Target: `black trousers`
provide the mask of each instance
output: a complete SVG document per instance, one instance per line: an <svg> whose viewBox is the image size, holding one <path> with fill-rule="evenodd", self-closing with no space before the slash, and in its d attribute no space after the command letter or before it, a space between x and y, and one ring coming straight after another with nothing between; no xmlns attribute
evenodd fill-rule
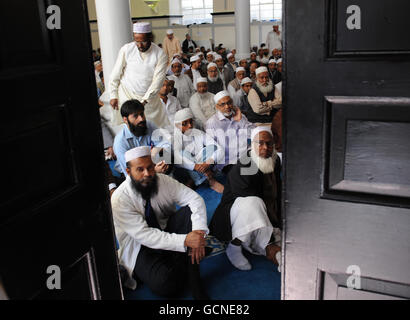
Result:
<svg viewBox="0 0 410 320"><path fill-rule="evenodd" d="M143 246L142 245L136 261L134 272L134 276L145 284L156 294L160 296L169 297L175 296L183 290L184 286L188 281L187 273L190 259L186 253L172 251L153 249ZM187 207L182 208L169 218L165 231L170 233L183 234L187 234L192 231L191 210Z"/></svg>

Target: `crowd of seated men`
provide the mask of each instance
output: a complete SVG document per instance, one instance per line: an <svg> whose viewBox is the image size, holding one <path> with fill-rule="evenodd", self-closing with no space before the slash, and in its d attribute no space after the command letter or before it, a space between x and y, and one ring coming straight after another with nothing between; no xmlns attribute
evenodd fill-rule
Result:
<svg viewBox="0 0 410 320"><path fill-rule="evenodd" d="M273 49L271 58L265 47L236 62L235 50L228 51L221 45L212 49L198 48L188 35L182 50L171 29L167 31L166 52L152 42L151 25L137 22L134 26L134 41L121 48L107 87L114 116L112 121L123 122L115 135L110 128L110 120L102 118L102 131L107 160L115 161L115 166L107 168L114 224L118 246L118 257L123 272L122 277L125 286L135 290L137 283L143 283L159 296L174 297L189 283L194 299L210 299L201 281L199 263L212 251L207 246L207 237L213 236L226 245L226 255L234 267L245 272L253 268L242 250L264 256L280 269L281 255L281 161L282 87L281 83L282 61L280 49ZM208 226L205 202L196 191L200 187L207 187L223 196ZM101 61L95 61L97 87L99 97L106 91ZM100 107L105 104L99 98Z"/></svg>

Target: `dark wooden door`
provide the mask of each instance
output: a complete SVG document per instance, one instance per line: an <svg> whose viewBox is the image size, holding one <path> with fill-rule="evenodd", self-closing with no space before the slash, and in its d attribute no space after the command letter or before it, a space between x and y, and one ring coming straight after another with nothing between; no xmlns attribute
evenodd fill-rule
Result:
<svg viewBox="0 0 410 320"><path fill-rule="evenodd" d="M122 299L116 255L112 219L104 172L104 157L93 67L86 0L1 0L0 5L0 83L1 93L0 140L2 183L3 189L0 202L0 276L10 299Z"/></svg>
<svg viewBox="0 0 410 320"><path fill-rule="evenodd" d="M410 37L406 34L410 27L410 2L406 0L303 0L285 0L285 69L284 92L285 164L285 264L282 293L283 299L393 299L410 298Z"/></svg>

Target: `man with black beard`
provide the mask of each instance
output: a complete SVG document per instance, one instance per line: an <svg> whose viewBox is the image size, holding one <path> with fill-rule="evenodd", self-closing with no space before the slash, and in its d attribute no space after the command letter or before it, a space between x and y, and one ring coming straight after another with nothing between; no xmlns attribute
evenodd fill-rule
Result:
<svg viewBox="0 0 410 320"><path fill-rule="evenodd" d="M248 120L256 125L260 124L264 124L271 123L273 118L275 114L282 105L282 96L280 91L275 89L275 86L269 76L269 73L267 67L260 67L255 71L256 77L256 81L252 88L249 92L248 97L248 101L251 107L247 114Z"/></svg>
<svg viewBox="0 0 410 320"><path fill-rule="evenodd" d="M114 193L111 199L114 224L119 246L118 256L120 264L126 269L128 276L125 286L136 289L136 281L141 281L151 289L157 295L175 298L183 289L185 284L189 282L194 299L208 299L207 295L201 284L199 269L199 263L205 256L205 239L208 233L206 209L204 201L197 193L173 179L163 174L156 174L155 165L152 161L150 146L133 148L125 153L125 159L127 166L127 178ZM177 211L176 205L182 208Z"/></svg>
<svg viewBox="0 0 410 320"><path fill-rule="evenodd" d="M229 172L221 202L217 208L209 226L212 234L222 241L230 241L226 251L227 257L234 266L243 271L250 270L252 266L242 252L242 248L254 254L265 256L276 265L280 264L280 256L281 232L279 228L280 224L281 182L280 176L281 166L274 145L273 137L270 128L261 126L253 130L251 136L252 144L251 149Z"/></svg>
<svg viewBox="0 0 410 320"><path fill-rule="evenodd" d="M127 176L125 154L129 150L141 146L148 146L153 147L153 155L157 155L166 152L170 152L171 148L170 144L163 138L165 133L163 135L161 132L152 122L146 120L144 112L144 105L137 100L129 100L124 103L121 109L121 115L125 124L124 124L122 129L115 137L113 146L117 159L117 166L125 176ZM164 173L168 171L169 167L164 161L159 161L155 167L155 171L158 173Z"/></svg>
<svg viewBox="0 0 410 320"><path fill-rule="evenodd" d="M207 67L208 79L208 92L209 92L213 94L217 94L219 92L224 90L224 84L218 73L218 68L216 64L214 63L209 63Z"/></svg>

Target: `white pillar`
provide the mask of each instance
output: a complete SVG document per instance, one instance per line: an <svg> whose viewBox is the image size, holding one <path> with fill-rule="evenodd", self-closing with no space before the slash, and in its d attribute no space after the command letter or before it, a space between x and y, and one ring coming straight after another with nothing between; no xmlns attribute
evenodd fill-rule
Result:
<svg viewBox="0 0 410 320"><path fill-rule="evenodd" d="M250 51L250 0L235 0L235 22L236 42L236 46L237 54L236 56L237 60L249 57Z"/></svg>
<svg viewBox="0 0 410 320"><path fill-rule="evenodd" d="M132 23L130 9L130 4L129 0L95 0L98 30L100 44L105 82L106 88L108 89L109 78L117 57L120 48L125 44L131 42L133 38L132 29Z"/></svg>

